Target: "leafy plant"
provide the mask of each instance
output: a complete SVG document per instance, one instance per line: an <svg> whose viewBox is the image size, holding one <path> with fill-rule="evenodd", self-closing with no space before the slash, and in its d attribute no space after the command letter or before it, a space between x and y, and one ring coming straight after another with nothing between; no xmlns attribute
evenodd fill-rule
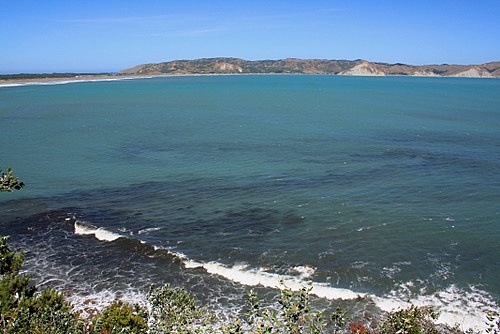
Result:
<svg viewBox="0 0 500 334"><path fill-rule="evenodd" d="M289 288L285 286L281 291L281 298L278 300L282 307L282 312L281 312L284 322L285 328L292 334L302 333L304 327L309 321L308 316L311 310L309 299L309 294L312 288L309 284L309 287L303 287L297 292L293 291Z"/></svg>
<svg viewBox="0 0 500 334"><path fill-rule="evenodd" d="M21 252L13 251L9 248L8 244L9 236L0 236L0 275L9 274L17 274L23 262L23 253Z"/></svg>
<svg viewBox="0 0 500 334"><path fill-rule="evenodd" d="M247 332L254 333L277 333L277 331L280 327L282 323L278 323L278 317L276 313L273 309L267 308L262 307L262 301L258 297L258 295L255 291L251 290L247 292L247 301L246 305L247 311L245 314L245 319L248 326L247 328Z"/></svg>
<svg viewBox="0 0 500 334"><path fill-rule="evenodd" d="M8 245L8 237L0 236L0 271L1 276L0 285L0 323L3 333L52 333L56 334L61 333L77 333L79 324L77 313L73 312L71 304L65 301L63 295L53 290L44 290L37 294L35 287L31 284L29 276L19 274L19 270L23 262L23 256L21 252L12 251Z"/></svg>
<svg viewBox="0 0 500 334"><path fill-rule="evenodd" d="M147 312L136 305L132 306L122 301L116 301L105 308L103 312L93 317L92 322L91 331L94 333L107 334L122 333L135 334L146 333L148 328L147 321Z"/></svg>
<svg viewBox="0 0 500 334"><path fill-rule="evenodd" d="M18 178L13 175L13 170L9 167L5 173L0 169L0 192L11 192L14 190L19 190L21 189L26 185L18 179Z"/></svg>
<svg viewBox="0 0 500 334"><path fill-rule="evenodd" d="M247 304L246 321L248 325L247 332L254 333L281 333L300 334L304 333L317 334L325 332L332 333L338 333L345 328L346 320L346 313L342 308L338 307L336 311L328 317L321 311L313 311L310 301L310 293L312 289L311 284L302 288L298 291L294 291L282 283L282 287L277 302L281 307L277 311L273 306L263 307L262 302L254 291L249 291L247 299Z"/></svg>
<svg viewBox="0 0 500 334"><path fill-rule="evenodd" d="M9 236L0 236L0 273L1 277L0 284L0 317L1 325L5 333L12 321L16 319L16 315L23 301L27 298L32 298L35 293L35 289L29 285L30 281L30 277L23 275L19 275L19 270L23 262L23 254L20 252L12 251L8 245Z"/></svg>
<svg viewBox="0 0 500 334"><path fill-rule="evenodd" d="M30 298L23 299L16 311L7 328L7 333L30 333L34 334L51 333L55 334L76 333L81 333L81 321L79 321L79 314L73 311L73 306L65 300L62 294L52 289L42 290L40 294Z"/></svg>
<svg viewBox="0 0 500 334"><path fill-rule="evenodd" d="M347 313L347 311L340 307L337 307L335 312L330 316L329 321L331 324L332 328L332 332L335 333L341 332L342 330L345 326L348 320Z"/></svg>
<svg viewBox="0 0 500 334"><path fill-rule="evenodd" d="M35 289L29 286L30 280L28 276L13 274L15 273L10 273L3 275L0 281L0 315L1 327L6 333L8 328L10 328L12 323L16 320L20 310L24 307L26 298L27 299L33 298L35 293Z"/></svg>
<svg viewBox="0 0 500 334"><path fill-rule="evenodd" d="M207 328L214 319L210 314L206 308L200 306L199 303L190 293L183 289L174 289L167 284L155 289L152 288L148 296L151 307L150 316L150 333L194 333L199 331L203 328Z"/></svg>
<svg viewBox="0 0 500 334"><path fill-rule="evenodd" d="M432 308L434 307L426 306L420 307L412 305L406 309L402 309L388 313L380 326L382 333L392 334L390 333L399 334L437 334L439 331L436 326L435 321L438 317L439 314Z"/></svg>
<svg viewBox="0 0 500 334"><path fill-rule="evenodd" d="M222 323L221 326L221 330L223 334L239 334L243 333L243 326L241 320L238 318L234 318L231 322L227 323Z"/></svg>

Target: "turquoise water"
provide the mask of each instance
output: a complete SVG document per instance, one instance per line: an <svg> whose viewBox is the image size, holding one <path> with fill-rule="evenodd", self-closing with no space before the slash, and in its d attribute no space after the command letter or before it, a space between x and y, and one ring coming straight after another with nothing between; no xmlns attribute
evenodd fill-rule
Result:
<svg viewBox="0 0 500 334"><path fill-rule="evenodd" d="M474 323L485 309L498 309L500 241L500 81L445 78L302 76L198 76L9 87L0 87L0 168L12 167L28 186L20 192L0 195L0 233L11 234L14 245L27 249L27 259L40 283L66 288L72 287L87 295L120 290L140 291L151 282L168 282L186 285L203 298L229 303L240 298L245 288L256 283L273 286L283 277L292 285L313 281L320 296L332 299L366 293L383 310L407 301L435 304L447 314ZM180 267L172 255L183 256ZM110 242L110 235L126 237Z"/></svg>

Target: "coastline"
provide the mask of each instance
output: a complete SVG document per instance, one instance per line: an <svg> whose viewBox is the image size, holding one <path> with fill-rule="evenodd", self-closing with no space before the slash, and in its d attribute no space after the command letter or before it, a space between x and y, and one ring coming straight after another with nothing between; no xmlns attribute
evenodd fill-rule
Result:
<svg viewBox="0 0 500 334"><path fill-rule="evenodd" d="M81 75L65 77L52 78L48 77L44 78L22 79L0 79L0 87L12 87L16 86L37 85L50 85L70 83L88 82L99 81L113 81L122 80L141 79L155 77L157 76L140 76L128 75L126 76L110 74L108 75Z"/></svg>
<svg viewBox="0 0 500 334"><path fill-rule="evenodd" d="M470 64L466 65L450 64L413 65L398 63L393 64L378 62L372 62L360 59L354 60L301 59L291 58L272 60L248 60L237 58L230 58L218 57L216 58L204 58L189 60L176 60L159 63L143 64L115 72L78 72L24 73L0 74L0 86L14 86L36 84L56 84L74 82L118 80L159 77L196 76L241 75L319 75L377 77L385 76L392 77L447 77L470 78L500 78L500 60L481 64Z"/></svg>
<svg viewBox="0 0 500 334"><path fill-rule="evenodd" d="M67 77L53 78L16 79L0 79L0 87L10 87L34 85L52 85L73 83L92 82L118 81L125 80L148 79L154 78L169 77L207 76L235 76L258 75L290 75L288 74L277 74L271 73L267 74L255 73L256 74L251 73L245 74L227 73L199 74L194 73L192 74L164 74L142 75L88 75Z"/></svg>
<svg viewBox="0 0 500 334"><path fill-rule="evenodd" d="M209 76L236 76L259 75L323 75L349 77L405 77L428 78L452 78L475 79L497 79L497 77L467 76L450 76L428 75L423 74L415 75L381 75L359 74L297 74L289 73L285 74L281 73L225 73L197 74L195 73L187 74L170 74L134 75L82 75L69 77L51 78L15 79L0 79L0 88L5 87L13 87L35 85L53 85L73 83L94 82L117 81L126 80L145 79L167 77Z"/></svg>

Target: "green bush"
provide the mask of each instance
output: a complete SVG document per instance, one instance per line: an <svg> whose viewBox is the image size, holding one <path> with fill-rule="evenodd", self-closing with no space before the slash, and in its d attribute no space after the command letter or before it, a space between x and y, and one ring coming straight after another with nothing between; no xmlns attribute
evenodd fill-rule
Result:
<svg viewBox="0 0 500 334"><path fill-rule="evenodd" d="M436 334L440 333L435 323L439 315L432 307L427 306L419 307L412 305L410 307L391 312L386 315L380 326L382 333L393 334Z"/></svg>
<svg viewBox="0 0 500 334"><path fill-rule="evenodd" d="M23 253L21 252L13 251L9 248L8 244L9 236L0 236L0 275L9 274L17 274L23 262Z"/></svg>
<svg viewBox="0 0 500 334"><path fill-rule="evenodd" d="M200 332L204 329L210 328L214 323L215 318L210 315L209 311L205 308L200 306L199 303L190 293L183 289L173 289L167 284L163 286L155 289L152 288L148 296L151 308L150 315L150 333L193 333Z"/></svg>
<svg viewBox="0 0 500 334"><path fill-rule="evenodd" d="M10 273L2 276L0 283L0 315L1 327L5 332L17 318L19 312L23 307L26 300L34 297L35 289L29 286L30 278L26 276L20 276Z"/></svg>
<svg viewBox="0 0 500 334"><path fill-rule="evenodd" d="M73 306L64 300L64 296L60 293L51 289L42 290L40 294L33 297L23 299L16 311L7 328L7 333L24 333L41 334L50 333L55 334L78 333L82 333L82 328L78 313L73 311Z"/></svg>
<svg viewBox="0 0 500 334"><path fill-rule="evenodd" d="M1 277L0 284L0 323L5 334L15 319L17 319L17 315L25 300L34 297L35 293L34 287L30 286L30 277L23 275L19 275L19 270L23 262L23 254L19 252L13 251L8 247L8 236L0 236L0 273Z"/></svg>
<svg viewBox="0 0 500 334"><path fill-rule="evenodd" d="M1 168L0 171L0 192L11 192L14 190L19 190L25 186L25 184L18 179L18 178L13 175L13 170L10 168L8 168L6 173L2 172Z"/></svg>
<svg viewBox="0 0 500 334"><path fill-rule="evenodd" d="M73 312L73 306L65 301L63 295L53 290L42 290L40 294L36 294L36 288L31 284L29 276L19 274L19 270L23 262L23 257L22 253L11 250L8 245L8 237L0 236L0 271L1 276L0 285L0 317L2 333L52 333L56 334L61 333L80 333L78 313Z"/></svg>
<svg viewBox="0 0 500 334"><path fill-rule="evenodd" d="M110 305L101 313L93 317L90 333L111 334L120 333L135 334L146 333L148 328L147 321L147 313L137 305L132 306L122 301L116 301Z"/></svg>
<svg viewBox="0 0 500 334"><path fill-rule="evenodd" d="M282 333L299 334L306 333L317 334L325 332L332 333L339 333L345 328L346 322L346 312L340 307L331 315L327 319L322 311L313 311L310 302L310 292L312 289L311 285L304 287L298 291L294 291L283 284L277 301L280 306L278 312L273 306L263 307L262 302L254 291L248 292L246 319L247 326L244 331L230 333L241 333L245 332L254 333Z"/></svg>

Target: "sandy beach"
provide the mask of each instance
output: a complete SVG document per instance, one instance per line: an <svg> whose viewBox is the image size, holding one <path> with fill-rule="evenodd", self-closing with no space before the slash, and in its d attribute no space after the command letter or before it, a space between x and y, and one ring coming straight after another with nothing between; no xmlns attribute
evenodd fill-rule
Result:
<svg viewBox="0 0 500 334"><path fill-rule="evenodd" d="M0 79L0 87L20 86L27 85L46 85L61 84L82 82L101 81L133 80L134 79L144 79L158 77L171 77L194 76L218 76L241 75L249 75L247 74L164 74L142 75L135 75L129 74L125 75L115 74L110 74L108 75L82 75L65 77L55 78L45 77L47 78L19 79ZM260 75L266 75L265 73Z"/></svg>
<svg viewBox="0 0 500 334"><path fill-rule="evenodd" d="M59 84L79 82L98 81L103 81L126 80L132 79L149 78L153 76L140 76L128 75L110 74L108 75L82 75L54 78L48 77L44 78L22 79L0 79L0 87L5 86L37 85L44 84Z"/></svg>

